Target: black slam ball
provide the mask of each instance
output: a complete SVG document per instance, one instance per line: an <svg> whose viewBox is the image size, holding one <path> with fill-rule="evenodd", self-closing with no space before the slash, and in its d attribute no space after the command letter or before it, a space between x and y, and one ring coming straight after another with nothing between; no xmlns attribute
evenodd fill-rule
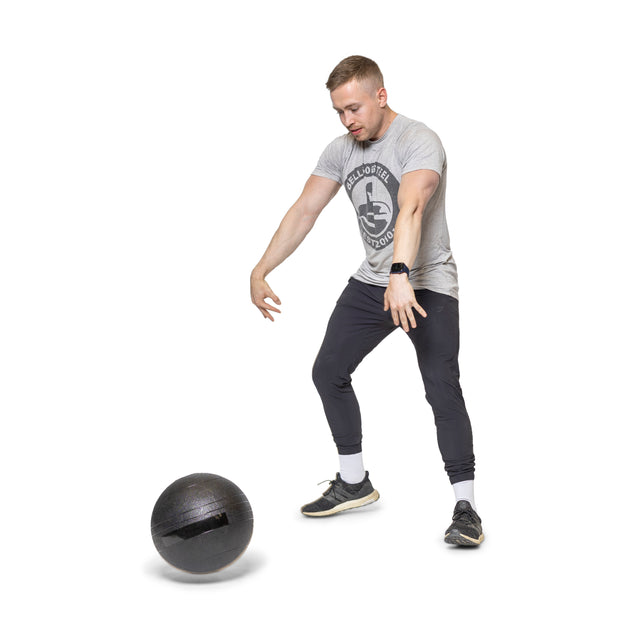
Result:
<svg viewBox="0 0 640 640"><path fill-rule="evenodd" d="M160 555L169 563L179 569L198 574L215 572L231 564L244 552L250 541L253 529L253 516L251 507L244 493L232 482L224 477L207 473L196 473L176 480L164 490L156 502L151 519L151 530L153 541Z"/></svg>

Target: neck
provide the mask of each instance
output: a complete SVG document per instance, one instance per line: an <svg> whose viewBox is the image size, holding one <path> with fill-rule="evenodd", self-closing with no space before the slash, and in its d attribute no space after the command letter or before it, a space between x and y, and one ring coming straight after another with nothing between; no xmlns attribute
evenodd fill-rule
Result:
<svg viewBox="0 0 640 640"><path fill-rule="evenodd" d="M381 126L377 133L376 137L370 138L371 142L377 140L383 136L386 132L394 119L398 114L392 110L391 110L389 106L385 106L383 118Z"/></svg>

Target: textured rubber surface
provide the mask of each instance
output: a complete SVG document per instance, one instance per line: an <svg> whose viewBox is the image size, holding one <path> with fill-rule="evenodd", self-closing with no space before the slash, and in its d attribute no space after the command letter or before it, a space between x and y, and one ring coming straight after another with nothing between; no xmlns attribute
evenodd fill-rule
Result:
<svg viewBox="0 0 640 640"><path fill-rule="evenodd" d="M151 532L154 544L160 555L170 564L179 569L192 573L209 573L217 571L231 564L244 552L250 541L253 529L253 513L246 495L231 481L221 476L207 473L196 473L176 480L164 490L155 504L151 519Z"/></svg>
<svg viewBox="0 0 640 640"><path fill-rule="evenodd" d="M445 534L444 542L461 546L478 546L484 539L484 534L480 534L480 537L477 539L463 534L459 531L456 528Z"/></svg>

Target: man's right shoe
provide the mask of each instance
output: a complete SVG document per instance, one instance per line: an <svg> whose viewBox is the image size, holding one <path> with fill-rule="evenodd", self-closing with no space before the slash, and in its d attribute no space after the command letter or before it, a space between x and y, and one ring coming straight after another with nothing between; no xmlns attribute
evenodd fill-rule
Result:
<svg viewBox="0 0 640 640"><path fill-rule="evenodd" d="M336 475L336 479L331 481L329 487L319 499L302 507L301 511L304 515L315 517L330 516L351 509L367 505L379 499L379 492L373 488L367 471L364 480L357 484L349 484L343 481L339 473Z"/></svg>

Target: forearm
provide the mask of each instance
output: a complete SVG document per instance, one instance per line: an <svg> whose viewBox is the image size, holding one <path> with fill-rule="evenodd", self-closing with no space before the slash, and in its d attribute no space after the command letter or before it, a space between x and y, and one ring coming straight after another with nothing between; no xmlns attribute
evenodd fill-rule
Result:
<svg viewBox="0 0 640 640"><path fill-rule="evenodd" d="M265 253L252 272L252 278L262 279L293 253L313 227L319 215L340 188L340 184L328 178L312 175L307 181L301 195L285 216L273 237Z"/></svg>
<svg viewBox="0 0 640 640"><path fill-rule="evenodd" d="M419 208L421 204L417 203L405 203L398 214L395 226L393 246L394 244L393 259L394 263L400 262L405 263L407 267L412 268L416 258L420 244L421 236L423 211Z"/></svg>
<svg viewBox="0 0 640 640"><path fill-rule="evenodd" d="M395 224L393 262L403 262L411 269L417 256L421 240L423 216L428 202L439 185L439 176L435 171L427 170L417 170L403 175L398 195L399 213Z"/></svg>
<svg viewBox="0 0 640 640"><path fill-rule="evenodd" d="M315 224L318 215L305 210L302 204L298 201L288 211L270 242L264 254L254 269L252 275L260 278L264 278L295 251Z"/></svg>

